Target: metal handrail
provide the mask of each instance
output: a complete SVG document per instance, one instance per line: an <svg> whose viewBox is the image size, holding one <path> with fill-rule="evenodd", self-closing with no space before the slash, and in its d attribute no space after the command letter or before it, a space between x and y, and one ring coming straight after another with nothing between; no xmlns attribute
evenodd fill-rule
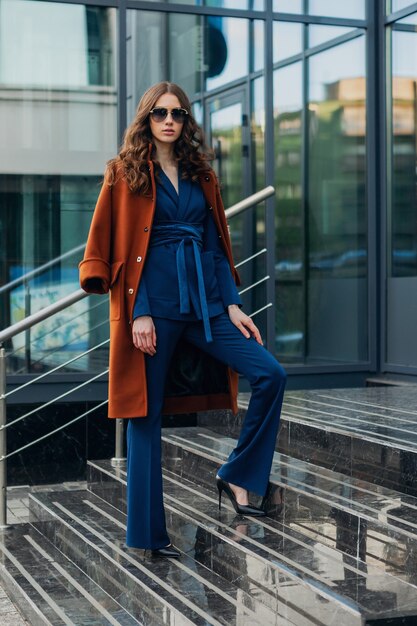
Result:
<svg viewBox="0 0 417 626"><path fill-rule="evenodd" d="M267 275L260 279L254 283L245 288L240 291L239 290L239 295L240 295L248 291L262 283L269 279L270 277L271 276Z"/></svg>
<svg viewBox="0 0 417 626"><path fill-rule="evenodd" d="M86 411L82 414L74 418L68 422L53 430L49 432L35 440L7 454L0 456L0 462L4 462L4 461L12 456L21 452L35 444L41 441L71 425L75 423L87 415L108 403L108 399L91 408Z"/></svg>
<svg viewBox="0 0 417 626"><path fill-rule="evenodd" d="M84 387L90 383L94 381L108 373L110 371L107 369L75 387L71 387L68 391L64 392L58 396L47 402L42 405L42 408L49 406L55 402L56 400L60 400L74 392ZM39 411L39 406L34 408L23 415L10 422L0 425L0 432L19 422L27 417L34 414ZM0 461L3 459L0 457Z"/></svg>
<svg viewBox="0 0 417 626"><path fill-rule="evenodd" d="M0 295L18 286L27 282L61 261L65 260L73 255L77 252L79 252L84 249L86 244L84 243L80 245L75 247L69 251L47 262L36 268L13 280L0 287Z"/></svg>
<svg viewBox="0 0 417 626"><path fill-rule="evenodd" d="M46 337L50 335L56 331L56 330L61 329L70 324L76 319L85 313L90 313L94 310L106 304L105 300L102 300L92 305L81 314L78 313L72 317L68 318L64 322L42 334L36 336L36 338L32 340L32 344L35 344L41 341ZM13 352L8 352L8 357L15 356L21 350L25 349L25 346L21 346L11 351ZM65 344L61 348L66 346L70 344ZM40 361L36 361L37 364ZM79 336L77 339L81 337Z"/></svg>
<svg viewBox="0 0 417 626"><path fill-rule="evenodd" d="M8 423L6 419L6 394L6 370L5 365L6 353L1 344L6 340L42 321L88 296L88 294L80 289L0 332L0 526L5 526L7 521L7 486L6 459L26 449L79 420L88 414L107 403L107 400L65 424L16 450L7 454L6 435L6 429L38 411L39 407ZM227 219L232 217L250 208L274 194L274 188L270 186L237 203L225 211ZM20 284L24 283L65 258L84 248L85 243L82 245L14 280L0 288L0 294ZM123 452L123 419L116 419L116 440L115 457L111 460L116 464L120 463ZM108 369L76 387L43 404L41 408L49 405L108 373ZM265 252L266 248L242 261L239 266ZM267 280L269 275L240 292L242 293ZM252 313L251 317L272 306L272 302ZM79 356L60 365L52 371L62 368L83 355ZM48 372L36 378L37 381L52 372ZM29 384L25 383L19 390ZM98 348L96 346L87 352Z"/></svg>
<svg viewBox="0 0 417 626"><path fill-rule="evenodd" d="M0 332L0 344L6 340L11 338L17 334L31 327L41 321L77 302L90 295L80 289L54 303L20 321ZM225 211L226 218L230 218L250 208L274 194L275 190L271 185L237 203Z"/></svg>
<svg viewBox="0 0 417 626"><path fill-rule="evenodd" d="M88 330L74 337L71 341L61 345L53 349L49 350L40 358L31 361L32 366L41 364L47 359L52 357L58 353L65 350L67 348L73 343L81 339L92 332L103 326L108 325L108 319L93 326ZM78 358L68 360L61 364L60 367L65 367L74 361L78 359ZM16 375L21 373L25 371L25 367L23 367L13 372ZM52 370L48 370L45 374L52 373ZM15 355L16 351L11 354ZM58 329L54 329L52 332Z"/></svg>
<svg viewBox="0 0 417 626"><path fill-rule="evenodd" d="M274 187L270 185L246 198L240 201L225 211L227 218L230 218L253 206L254 205L259 203L271 196L274 195L275 191Z"/></svg>
<svg viewBox="0 0 417 626"><path fill-rule="evenodd" d="M42 379L52 374L85 356L99 348L109 343L110 339L106 339L93 347L75 356L68 360L64 363L60 364L52 369L28 381L4 394L5 399L6 398L13 394L22 390L22 389L40 381ZM1 424L0 429L1 431Z"/></svg>
<svg viewBox="0 0 417 626"><path fill-rule="evenodd" d="M236 269L238 268L257 257L267 252L267 248L264 248L262 249L256 253L246 258L240 262L235 265Z"/></svg>
<svg viewBox="0 0 417 626"><path fill-rule="evenodd" d="M0 287L0 295L18 286L27 282L60 262L69 258L78 252L82 251L85 247L86 243L83 243L34 269ZM225 211L227 219L239 213L273 195L276 192L272 186L267 186L267 187L237 203Z"/></svg>
<svg viewBox="0 0 417 626"><path fill-rule="evenodd" d="M33 326L39 322L81 300L89 295L83 289L79 289L68 295L40 310L32 314L26 318L12 325L0 332L0 344L6 340L11 338L23 331Z"/></svg>

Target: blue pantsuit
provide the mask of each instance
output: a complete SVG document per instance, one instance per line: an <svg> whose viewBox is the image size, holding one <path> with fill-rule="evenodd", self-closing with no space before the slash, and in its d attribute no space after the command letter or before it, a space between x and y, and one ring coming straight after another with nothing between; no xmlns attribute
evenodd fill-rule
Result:
<svg viewBox="0 0 417 626"><path fill-rule="evenodd" d="M134 315L152 315L157 337L155 356L145 355L148 401L148 416L129 420L127 432L128 453L127 462L128 477L127 494L128 502L127 545L136 548L158 549L171 543L166 530L163 502L161 459L161 415L164 398L164 385L174 350L180 338L213 356L247 378L252 388L251 398L237 445L218 472L223 479L262 496L266 493L278 429L286 377L285 371L274 357L252 337L247 339L231 321L226 311L228 304L241 304L229 267L217 239L215 227L198 183L179 180L179 196L167 177L161 171L160 182L157 187L157 210L153 227L151 246L136 302Z"/></svg>

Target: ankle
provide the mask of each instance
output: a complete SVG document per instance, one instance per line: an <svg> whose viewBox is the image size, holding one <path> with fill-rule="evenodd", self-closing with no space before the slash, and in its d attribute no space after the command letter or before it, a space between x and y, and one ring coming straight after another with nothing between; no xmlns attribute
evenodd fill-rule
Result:
<svg viewBox="0 0 417 626"><path fill-rule="evenodd" d="M248 491L240 486L229 483L229 485L233 492L235 496L238 503L240 504L247 505L248 503Z"/></svg>

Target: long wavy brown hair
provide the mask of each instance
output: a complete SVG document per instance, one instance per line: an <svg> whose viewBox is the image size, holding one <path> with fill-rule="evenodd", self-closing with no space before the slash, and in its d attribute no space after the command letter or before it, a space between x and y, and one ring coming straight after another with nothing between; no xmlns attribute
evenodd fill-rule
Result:
<svg viewBox="0 0 417 626"><path fill-rule="evenodd" d="M197 180L200 175L206 173L210 168L208 161L213 160L213 154L206 146L203 132L193 117L191 104L186 94L177 84L164 81L154 85L145 92L139 102L134 119L125 131L122 146L117 156L108 161L104 179L110 186L115 183L119 172L124 176L131 191L145 195L149 195L151 191L151 183L148 165L150 143L152 145L150 158L158 165L155 159L156 149L154 144L149 121L149 113L163 94L170 93L177 97L181 105L188 113L180 136L173 147L176 160L181 166L182 177Z"/></svg>

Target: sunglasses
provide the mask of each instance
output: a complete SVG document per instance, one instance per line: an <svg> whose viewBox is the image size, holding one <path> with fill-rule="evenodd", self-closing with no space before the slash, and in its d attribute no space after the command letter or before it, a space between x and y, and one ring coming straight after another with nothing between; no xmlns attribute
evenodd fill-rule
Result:
<svg viewBox="0 0 417 626"><path fill-rule="evenodd" d="M173 122L183 123L188 115L188 113L186 109L178 107L170 110L164 107L156 107L149 112L149 114L155 122L162 122L167 118L169 111L171 114Z"/></svg>

